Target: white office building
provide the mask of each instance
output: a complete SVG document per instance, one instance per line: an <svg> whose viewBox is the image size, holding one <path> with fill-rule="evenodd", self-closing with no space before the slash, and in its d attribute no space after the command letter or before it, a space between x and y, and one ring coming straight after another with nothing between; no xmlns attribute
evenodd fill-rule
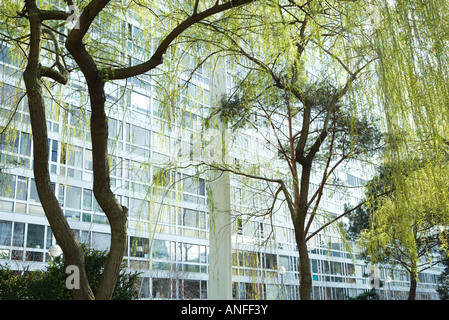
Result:
<svg viewBox="0 0 449 320"><path fill-rule="evenodd" d="M142 271L139 296L143 299L207 299L210 284L210 227L211 195L208 173L194 165L163 171L173 159L194 163L198 146L201 115L191 111L209 108L214 95L211 76L207 64L194 72L187 90L181 94L179 112L184 113L168 126L161 110L161 99L153 78L144 76L127 83L118 81L107 85L111 163L111 186L119 201L129 208L128 245L125 260L129 269ZM24 89L21 79L21 69L15 60L8 56L8 46L3 43L0 55L1 82L0 86L2 125L10 125L1 137L0 232L0 262L20 271L45 268L50 258L48 250L55 240L38 198L32 170L33 148L26 99L21 97ZM232 250L232 299L299 299L298 255L290 214L284 209L269 217L255 215L257 206L268 200L242 182L241 178L230 175L229 189L231 214ZM50 153L48 159L54 191L73 230L80 240L99 250L108 250L110 238L108 221L98 205L92 191L92 156L88 126L89 106L81 91L86 88L79 73L73 72L68 85L61 90L63 105L59 105L47 94L46 105L47 109ZM345 243L331 228L311 239L309 247L313 279L313 299L347 299L369 290L369 267L357 257L354 245ZM229 156L236 164L262 158L271 159L277 154L249 130L241 130L235 137ZM378 276L381 280L392 279L377 290L383 298L407 299L409 280L405 271L380 268ZM321 208L333 216L342 212L344 203L357 204L363 197L363 188L351 188L351 194L325 194ZM417 299L439 299L436 290L439 268L432 268L420 275ZM337 172L341 179L353 187L360 186L375 172L354 162L353 166ZM133 45L132 34L139 34L138 26L129 21L123 22L120 27L130 30L129 48ZM312 183L316 184L320 176L314 175Z"/></svg>

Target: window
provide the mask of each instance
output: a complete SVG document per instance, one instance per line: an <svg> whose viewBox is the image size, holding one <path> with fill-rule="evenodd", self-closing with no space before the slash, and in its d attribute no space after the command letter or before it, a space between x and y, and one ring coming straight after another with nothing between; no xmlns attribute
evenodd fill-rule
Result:
<svg viewBox="0 0 449 320"><path fill-rule="evenodd" d="M92 247L97 250L103 251L104 250L108 250L110 247L111 235L109 234L104 233L92 232Z"/></svg>
<svg viewBox="0 0 449 320"><path fill-rule="evenodd" d="M36 202L38 202L40 201L39 198L37 191L36 184L35 185L35 181L32 177L30 187L30 199Z"/></svg>
<svg viewBox="0 0 449 320"><path fill-rule="evenodd" d="M276 255L272 254L267 254L265 255L266 261L266 268L269 269L277 269L277 259Z"/></svg>
<svg viewBox="0 0 449 320"><path fill-rule="evenodd" d="M170 260L170 245L169 241L158 240L154 240L153 243L153 258L157 259Z"/></svg>
<svg viewBox="0 0 449 320"><path fill-rule="evenodd" d="M195 195L205 196L205 183L204 179L200 178L199 179L195 177L187 175L183 175L183 191L188 193L197 194Z"/></svg>
<svg viewBox="0 0 449 320"><path fill-rule="evenodd" d="M149 239L147 238L133 237L131 235L130 240L130 255L134 257L139 257L143 258L144 257L148 257L149 251Z"/></svg>
<svg viewBox="0 0 449 320"><path fill-rule="evenodd" d="M58 200L60 205L63 206L64 204L65 194L65 190L64 185L59 185Z"/></svg>
<svg viewBox="0 0 449 320"><path fill-rule="evenodd" d="M362 184L362 180L360 178L350 174L347 174L347 181L350 186L360 186Z"/></svg>
<svg viewBox="0 0 449 320"><path fill-rule="evenodd" d="M242 220L239 216L237 219L237 234L242 235L243 235L243 227Z"/></svg>
<svg viewBox="0 0 449 320"><path fill-rule="evenodd" d="M15 192L15 186L16 176L8 174L1 174L0 177L0 196L10 198L14 198Z"/></svg>
<svg viewBox="0 0 449 320"><path fill-rule="evenodd" d="M58 141L54 140L49 140L50 146L50 160L53 162L57 162L58 148Z"/></svg>
<svg viewBox="0 0 449 320"><path fill-rule="evenodd" d="M3 134L1 137L1 149L5 151L8 151L14 153L18 153L19 143L19 136L18 138L19 133L15 132L12 132L8 134Z"/></svg>
<svg viewBox="0 0 449 320"><path fill-rule="evenodd" d="M11 55L10 51L9 46L7 46L3 44L1 44L0 47L0 61L5 62L3 63L10 64L11 62Z"/></svg>
<svg viewBox="0 0 449 320"><path fill-rule="evenodd" d="M194 228L198 228L198 211L185 208L184 209L182 218L182 222L181 220L180 223L182 226Z"/></svg>
<svg viewBox="0 0 449 320"><path fill-rule="evenodd" d="M76 209L80 209L81 207L81 188L75 187L69 187L68 189L67 187L66 203L66 207L74 208Z"/></svg>
<svg viewBox="0 0 449 320"><path fill-rule="evenodd" d="M60 158L60 163L62 164L66 164L67 150L67 144L65 143L61 143Z"/></svg>
<svg viewBox="0 0 449 320"><path fill-rule="evenodd" d="M133 126L133 128L132 143L136 145L141 146L148 148L150 147L150 131L146 129L137 126Z"/></svg>
<svg viewBox="0 0 449 320"><path fill-rule="evenodd" d="M69 151L69 160L68 164L71 166L79 168L82 168L83 166L83 148L77 146L73 146L72 148L73 149Z"/></svg>
<svg viewBox="0 0 449 320"><path fill-rule="evenodd" d="M192 262L199 263L200 261L200 256L199 245L184 243L183 246L182 251L183 249L183 261L186 262Z"/></svg>
<svg viewBox="0 0 449 320"><path fill-rule="evenodd" d="M140 94L136 92L131 92L131 105L133 110L137 110L145 113L149 111L150 109L150 98L144 95Z"/></svg>
<svg viewBox="0 0 449 320"><path fill-rule="evenodd" d="M52 244L52 231L50 227L47 227L47 231L46 244L46 249L49 249Z"/></svg>
<svg viewBox="0 0 449 320"><path fill-rule="evenodd" d="M153 132L153 146L154 150L167 154L169 154L170 150L170 138L167 136L166 135L155 132Z"/></svg>
<svg viewBox="0 0 449 320"><path fill-rule="evenodd" d="M0 245L9 246L11 242L11 235L12 223L8 221L0 221Z"/></svg>
<svg viewBox="0 0 449 320"><path fill-rule="evenodd" d="M200 281L196 280L184 280L183 293L183 298L186 299L199 299L200 297Z"/></svg>
<svg viewBox="0 0 449 320"><path fill-rule="evenodd" d="M201 179L200 177L199 181L199 185L198 194L201 196L205 196L205 183L204 179Z"/></svg>
<svg viewBox="0 0 449 320"><path fill-rule="evenodd" d="M83 192L83 210L92 211L92 191L87 189L84 189Z"/></svg>
<svg viewBox="0 0 449 320"><path fill-rule="evenodd" d="M30 134L23 132L21 132L20 139L20 153L21 155L30 156L31 152L31 143Z"/></svg>
<svg viewBox="0 0 449 320"><path fill-rule="evenodd" d="M84 169L89 170L93 170L93 159L92 150L86 149L85 150L84 168Z"/></svg>
<svg viewBox="0 0 449 320"><path fill-rule="evenodd" d="M154 167L153 172L153 182L158 186L167 186L170 181L170 178L169 171L162 169L158 167Z"/></svg>
<svg viewBox="0 0 449 320"><path fill-rule="evenodd" d="M13 107L19 96L20 92L19 93L17 87L9 85L9 84L2 83L0 87L0 103L6 105L4 106Z"/></svg>
<svg viewBox="0 0 449 320"><path fill-rule="evenodd" d="M23 247L24 243L24 238L25 224L23 223L14 222L13 239L13 246Z"/></svg>
<svg viewBox="0 0 449 320"><path fill-rule="evenodd" d="M44 238L45 226L41 225L28 224L27 241L26 243L28 248L44 248Z"/></svg>
<svg viewBox="0 0 449 320"><path fill-rule="evenodd" d="M183 176L183 191L188 193L192 193L196 194L196 188L194 179L192 176L184 175Z"/></svg>
<svg viewBox="0 0 449 320"><path fill-rule="evenodd" d="M152 283L152 294L153 298L160 299L166 299L170 298L170 280L168 279L163 279L153 278Z"/></svg>
<svg viewBox="0 0 449 320"><path fill-rule="evenodd" d="M130 198L129 214L132 218L133 217L145 218L146 216L144 213L146 212L147 206L146 208L147 203L144 204L144 201L140 199L134 198Z"/></svg>

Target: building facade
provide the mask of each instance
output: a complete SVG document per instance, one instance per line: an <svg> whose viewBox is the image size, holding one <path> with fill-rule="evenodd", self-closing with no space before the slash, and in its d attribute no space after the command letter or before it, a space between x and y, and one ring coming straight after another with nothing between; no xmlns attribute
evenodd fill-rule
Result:
<svg viewBox="0 0 449 320"><path fill-rule="evenodd" d="M207 180L208 174L193 165L186 168L173 167L174 159L194 163L205 136L201 136L200 115L193 111L210 107L213 94L210 70L206 66L198 68L189 76L180 76L187 89L180 94L179 117L169 123L162 107L161 97L153 78L144 76L129 83L115 82L107 86L109 118L109 149L111 156L111 185L120 203L129 208L128 245L125 259L128 269L141 271L140 299L207 299L209 285L209 256L211 193ZM9 56L8 44L2 44L0 67L1 71L1 101L2 125L11 124L1 137L0 234L0 263L9 265L18 271L43 269L51 258L47 250L56 242L39 201L33 176L33 148L26 98L21 97L24 88L21 82L20 63ZM298 253L289 213L281 208L272 216L256 215L254 210L270 200L238 177L232 177L229 186L232 214L232 290L234 299L299 299ZM62 105L47 95L46 100L49 136L49 165L54 191L73 230L80 240L99 250L108 250L110 238L108 223L92 192L92 155L88 125L89 108L83 92L86 88L81 76L74 71L69 86L61 89ZM313 278L313 299L348 299L370 289L371 268L358 258L355 244L345 242L335 231L329 230L314 237L309 246ZM351 194L326 194L321 208L331 216L341 213L345 203L357 204L363 197L362 185L373 173L373 169L355 163L336 174L352 188ZM272 160L277 154L249 131L240 131L234 138L229 158L238 163L261 157ZM380 268L374 276L386 285L376 288L383 299L403 299L407 297L409 281L405 271ZM439 268L433 268L421 274L418 289L418 299L437 299L436 288ZM133 38L139 34L139 26L130 19L118 25L130 34L127 42L131 52L140 52ZM319 182L317 174L313 177L312 190Z"/></svg>

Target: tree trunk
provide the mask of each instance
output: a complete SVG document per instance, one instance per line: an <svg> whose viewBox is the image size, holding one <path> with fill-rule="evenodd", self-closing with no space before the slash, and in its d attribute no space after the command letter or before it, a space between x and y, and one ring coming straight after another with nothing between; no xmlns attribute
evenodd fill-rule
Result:
<svg viewBox="0 0 449 320"><path fill-rule="evenodd" d="M301 177L300 186L296 185L294 187L296 215L296 222L294 223L295 229L295 234L299 255L299 263L300 283L299 287L301 300L311 300L312 281L312 277L309 257L305 231L306 224L305 223L308 210L308 194L310 178L311 168L310 164L303 164Z"/></svg>
<svg viewBox="0 0 449 320"><path fill-rule="evenodd" d="M28 62L25 70L23 76L27 94L34 147L33 156L33 167L36 186L40 201L55 237L63 251L68 265L74 265L78 267L79 271L80 289L72 289L73 299L93 299L94 297L87 279L84 264L84 254L81 246L70 228L52 188L48 167L48 160L49 154L47 129L44 102L42 92L40 56L42 41L42 22L40 18L39 11L34 0L26 0L26 8L30 25L30 46Z"/></svg>
<svg viewBox="0 0 449 320"><path fill-rule="evenodd" d="M74 28L74 33L70 33L66 43L66 47L73 57L83 73L88 86L89 95L92 114L90 120L93 161L93 171L94 175L93 190L96 199L102 209L107 217L111 228L111 246L108 254L108 258L102 275L96 295L96 299L101 300L111 299L120 271L120 267L124 257L127 245L127 228L126 226L128 211L126 207L120 205L110 188L110 182L109 157L107 148L108 138L108 120L105 110L105 99L104 82L94 61L87 51L81 37Z"/></svg>
<svg viewBox="0 0 449 320"><path fill-rule="evenodd" d="M410 279L410 288L409 293L408 300L414 300L416 299L417 281L417 276L416 278L414 274L411 274Z"/></svg>
<svg viewBox="0 0 449 320"><path fill-rule="evenodd" d="M300 284L299 288L300 294L300 300L311 300L312 281L312 277L309 257L308 250L305 238L304 231L300 231L305 229L303 224L302 226L298 226L296 233L296 240L298 248L299 254L299 262Z"/></svg>

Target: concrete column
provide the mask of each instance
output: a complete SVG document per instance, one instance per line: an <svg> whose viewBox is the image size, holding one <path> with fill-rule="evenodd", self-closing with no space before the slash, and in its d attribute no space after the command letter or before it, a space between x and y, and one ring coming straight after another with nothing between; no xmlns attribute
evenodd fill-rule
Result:
<svg viewBox="0 0 449 320"><path fill-rule="evenodd" d="M214 172L210 175L217 179L211 183L213 208L210 212L209 253L209 299L218 300L228 300L232 299L232 256L231 233L230 189L230 178L228 173L221 174L221 172Z"/></svg>
<svg viewBox="0 0 449 320"><path fill-rule="evenodd" d="M208 298L212 300L228 300L232 299L232 254L231 235L232 235L231 220L230 176L228 172L224 172L217 170L211 170L209 187L211 191L209 229L209 285ZM224 124L220 122L218 130L211 130L214 134L213 160L217 164L227 164L227 143L226 128ZM226 94L226 70L222 67L217 67L212 78L211 95L211 101L212 105L217 105L224 94Z"/></svg>

